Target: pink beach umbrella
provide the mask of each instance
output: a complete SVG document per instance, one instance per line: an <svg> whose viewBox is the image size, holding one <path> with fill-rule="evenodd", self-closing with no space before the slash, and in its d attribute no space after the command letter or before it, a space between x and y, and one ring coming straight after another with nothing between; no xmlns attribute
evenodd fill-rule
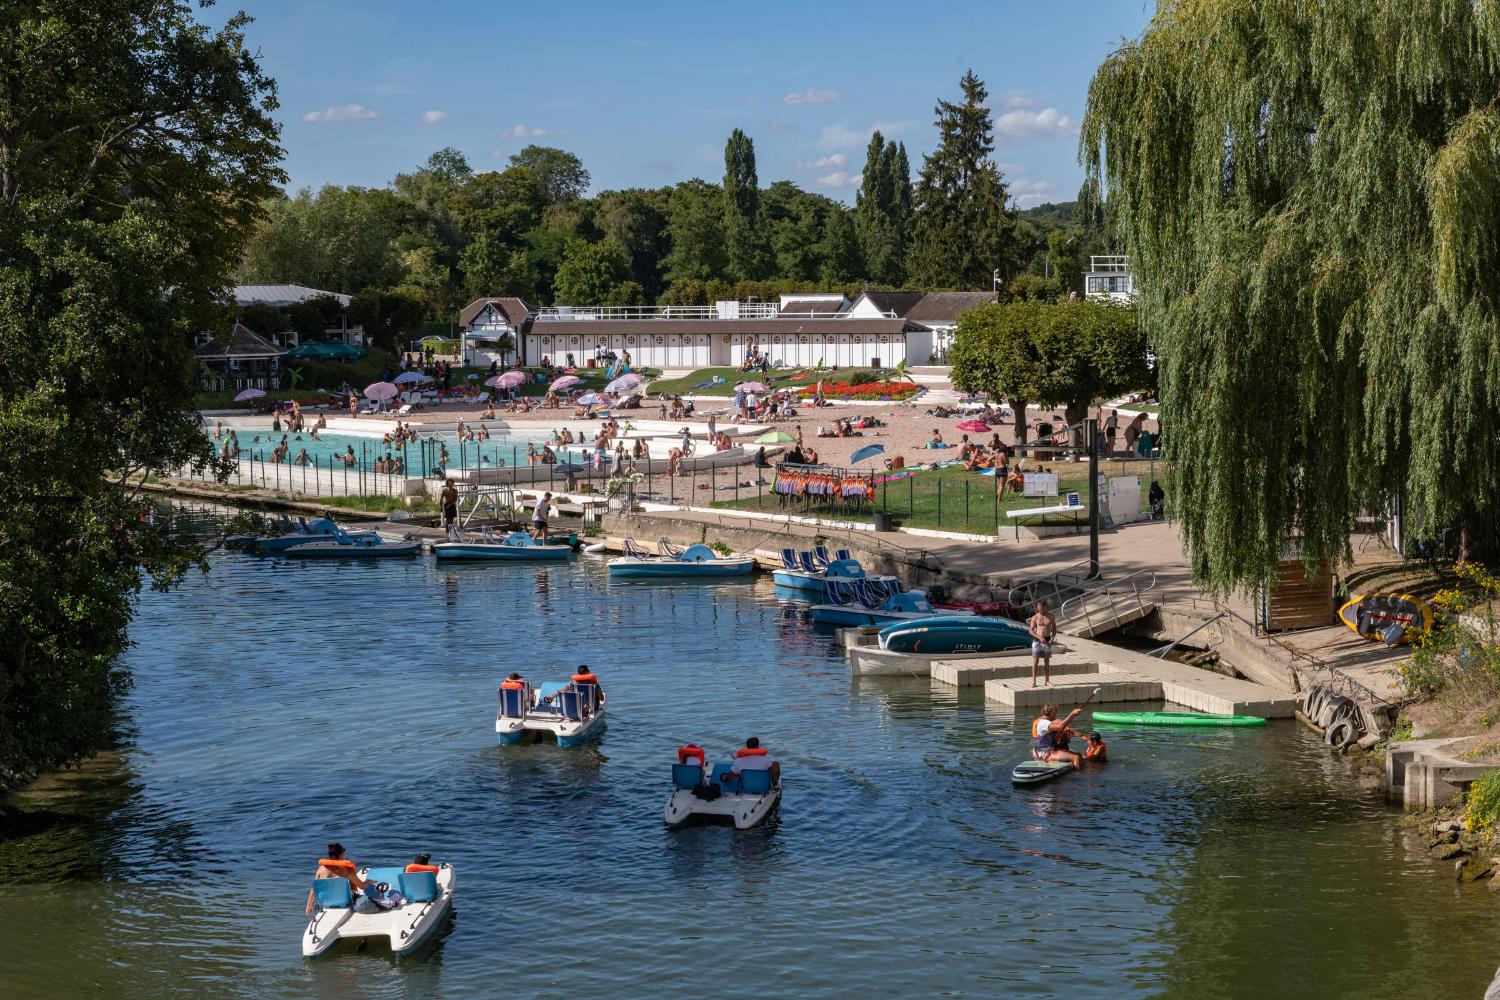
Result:
<svg viewBox="0 0 1500 1000"><path fill-rule="evenodd" d="M237 394L234 398L235 401L244 401L259 398L266 396L265 390L257 388L248 388Z"/></svg>
<svg viewBox="0 0 1500 1000"><path fill-rule="evenodd" d="M556 392L566 391L581 383L582 379L578 377L570 375L566 375L556 380L552 385L552 390Z"/></svg>
<svg viewBox="0 0 1500 1000"><path fill-rule="evenodd" d="M763 393L767 391L767 386L758 382L745 382L737 385L736 389L742 390L748 393Z"/></svg>
<svg viewBox="0 0 1500 1000"><path fill-rule="evenodd" d="M509 371L496 376L486 381L485 385L499 389L510 390L518 387L526 381L526 373L521 371Z"/></svg>
<svg viewBox="0 0 1500 1000"><path fill-rule="evenodd" d="M387 401L398 395L400 390L394 384L382 381L371 384L364 389L365 398L376 401Z"/></svg>
<svg viewBox="0 0 1500 1000"><path fill-rule="evenodd" d="M633 388L639 385L644 381L643 377L635 373L628 373L610 382L606 387L606 392L622 392Z"/></svg>
<svg viewBox="0 0 1500 1000"><path fill-rule="evenodd" d="M990 430L989 425L982 420L974 419L970 419L962 422L956 425L957 429L964 431L981 433Z"/></svg>

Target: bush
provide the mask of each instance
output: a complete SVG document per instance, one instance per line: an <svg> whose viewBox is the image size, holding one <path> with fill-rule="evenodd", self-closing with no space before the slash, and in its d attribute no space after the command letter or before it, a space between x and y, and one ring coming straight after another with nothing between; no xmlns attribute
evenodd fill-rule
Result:
<svg viewBox="0 0 1500 1000"><path fill-rule="evenodd" d="M1453 566L1459 585L1439 592L1431 601L1441 619L1417 638L1413 656L1397 668L1406 692L1424 697L1444 693L1478 706L1500 701L1500 633L1493 605L1500 597L1500 580L1475 563L1462 562Z"/></svg>
<svg viewBox="0 0 1500 1000"><path fill-rule="evenodd" d="M1471 783L1466 798L1463 814L1463 820L1467 830L1486 830L1494 826L1500 819L1500 770L1490 770Z"/></svg>
<svg viewBox="0 0 1500 1000"><path fill-rule="evenodd" d="M897 381L885 382L876 381L860 385L844 382L824 383L824 397L872 401L895 400L904 400L919 393L921 387L914 383ZM816 385L801 389L799 394L803 398L810 398L816 396Z"/></svg>
<svg viewBox="0 0 1500 1000"><path fill-rule="evenodd" d="M849 381L851 385L857 386L870 384L879 381L880 377L873 371L858 371L852 375Z"/></svg>

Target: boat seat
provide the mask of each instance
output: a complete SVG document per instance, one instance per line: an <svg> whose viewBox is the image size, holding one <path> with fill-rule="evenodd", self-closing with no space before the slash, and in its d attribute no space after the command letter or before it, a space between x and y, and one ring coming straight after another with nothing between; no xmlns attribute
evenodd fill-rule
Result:
<svg viewBox="0 0 1500 1000"><path fill-rule="evenodd" d="M830 561L828 553L827 546L815 546L812 554L814 563L821 569L826 569Z"/></svg>
<svg viewBox="0 0 1500 1000"><path fill-rule="evenodd" d="M576 690L565 690L559 694L559 708L563 717L571 721L582 721L584 714L583 709L584 701L582 695Z"/></svg>
<svg viewBox="0 0 1500 1000"><path fill-rule="evenodd" d="M385 883L396 885L404 871L404 866L380 866L369 868L364 876L368 881Z"/></svg>
<svg viewBox="0 0 1500 1000"><path fill-rule="evenodd" d="M769 792L773 786L771 771L767 770L754 770L742 772L740 776L740 791L745 794L763 795Z"/></svg>
<svg viewBox="0 0 1500 1000"><path fill-rule="evenodd" d="M399 890L408 902L417 903L430 902L438 897L437 874L432 872L402 872L398 878Z"/></svg>
<svg viewBox="0 0 1500 1000"><path fill-rule="evenodd" d="M352 886L346 878L338 877L334 878L317 878L313 880L313 890L316 905L324 909L348 908L352 906L353 899Z"/></svg>
<svg viewBox="0 0 1500 1000"><path fill-rule="evenodd" d="M713 764L710 776L710 783L717 783L723 782L726 776L730 775L732 768L732 764L725 762L722 762Z"/></svg>
<svg viewBox="0 0 1500 1000"><path fill-rule="evenodd" d="M500 689L501 712L506 718L520 718L524 715L529 698L529 687L518 689Z"/></svg>
<svg viewBox="0 0 1500 1000"><path fill-rule="evenodd" d="M673 765L672 776L674 789L692 789L703 783L703 769L701 765L695 764L678 763Z"/></svg>
<svg viewBox="0 0 1500 1000"><path fill-rule="evenodd" d="M795 551L790 548L784 548L780 551L784 569L795 571L799 569L798 563Z"/></svg>
<svg viewBox="0 0 1500 1000"><path fill-rule="evenodd" d="M835 553L835 560L840 561L847 561L852 559L849 549L838 549Z"/></svg>
<svg viewBox="0 0 1500 1000"><path fill-rule="evenodd" d="M573 686L582 698L584 705L590 713L596 710L599 702L599 685L586 682L582 683L574 682Z"/></svg>
<svg viewBox="0 0 1500 1000"><path fill-rule="evenodd" d="M820 571L814 566L811 553L804 551L798 552L798 560L803 571L816 574Z"/></svg>

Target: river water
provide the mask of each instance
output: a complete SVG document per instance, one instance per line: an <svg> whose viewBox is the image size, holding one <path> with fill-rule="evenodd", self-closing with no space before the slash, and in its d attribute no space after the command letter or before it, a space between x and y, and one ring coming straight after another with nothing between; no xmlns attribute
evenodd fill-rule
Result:
<svg viewBox="0 0 1500 1000"><path fill-rule="evenodd" d="M8 946L2 996L703 997L707 996L1478 997L1494 970L1500 907L1482 887L1459 890L1384 808L1376 785L1291 722L1259 730L1114 732L1110 765L1033 790L1012 790L1007 769L1026 754L1026 723L974 697L909 679L852 680L831 639L774 597L768 581L707 586L611 585L598 558L567 565L438 567L430 560L345 565L225 555L173 593L143 595L128 658L135 675L120 749L77 774L41 782L17 801L37 813L36 831L0 842L0 920ZM327 839L340 839L358 862L402 862L421 849L456 866L453 922L433 945L399 962L377 948L306 962L298 950L308 879ZM721 756L747 735L760 735L784 764L786 793L779 818L751 832L709 826L670 833L661 823L674 747L691 738ZM542 680L590 663L611 695L609 728L595 748L496 747L493 726L496 681L511 668ZM200 530L211 514L182 512Z"/></svg>

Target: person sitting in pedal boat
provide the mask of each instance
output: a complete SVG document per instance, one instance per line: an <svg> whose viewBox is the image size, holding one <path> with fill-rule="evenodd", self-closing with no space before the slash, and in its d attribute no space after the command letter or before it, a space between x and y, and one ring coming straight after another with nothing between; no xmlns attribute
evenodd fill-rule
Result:
<svg viewBox="0 0 1500 1000"><path fill-rule="evenodd" d="M1071 763L1075 770L1081 768L1082 757L1068 748L1068 739L1072 732L1067 726L1084 710L1081 706L1073 711L1063 720L1057 720L1057 707L1050 703L1043 706L1041 717L1033 722L1032 730L1033 758L1042 761L1059 761Z"/></svg>
<svg viewBox="0 0 1500 1000"><path fill-rule="evenodd" d="M761 747L759 739L755 737L746 739L745 746L737 750L730 773L737 776L745 771L754 770L770 770L773 785L779 784L780 772L780 764L769 756L768 750Z"/></svg>
<svg viewBox="0 0 1500 1000"><path fill-rule="evenodd" d="M343 846L337 842L331 842L328 846L327 856L320 860L314 879L335 878L346 878L354 891L363 890L369 883L357 875L357 865L352 861L345 859ZM311 916L315 903L315 892L310 888L305 909L307 915Z"/></svg>
<svg viewBox="0 0 1500 1000"><path fill-rule="evenodd" d="M423 852L416 855L412 862L405 867L404 871L409 874L413 873L430 872L435 874L440 871L440 867L431 864L431 857L430 853Z"/></svg>

